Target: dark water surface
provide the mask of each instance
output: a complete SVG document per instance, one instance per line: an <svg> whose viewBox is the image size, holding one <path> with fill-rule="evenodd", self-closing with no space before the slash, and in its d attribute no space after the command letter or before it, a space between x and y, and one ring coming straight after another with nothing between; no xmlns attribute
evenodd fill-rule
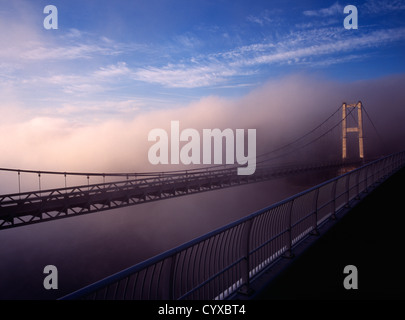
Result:
<svg viewBox="0 0 405 320"><path fill-rule="evenodd" d="M81 216L58 220L0 231L0 299L56 299L103 278L236 220L323 181L331 176L331 172L317 175L304 175L291 179L280 179L165 200ZM44 290L43 281L46 276L43 272L45 265L55 265L58 270L58 290Z"/></svg>

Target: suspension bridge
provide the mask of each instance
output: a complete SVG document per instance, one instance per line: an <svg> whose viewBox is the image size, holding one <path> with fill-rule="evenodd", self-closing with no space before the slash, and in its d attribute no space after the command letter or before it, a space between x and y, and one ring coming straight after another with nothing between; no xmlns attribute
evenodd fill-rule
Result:
<svg viewBox="0 0 405 320"><path fill-rule="evenodd" d="M123 173L85 173L29 170L0 168L0 173L8 175L10 188L17 188L17 192L0 195L0 229L10 228L102 211L175 197L221 189L283 177L326 170L346 169L343 174L198 238L63 297L65 299L229 299L238 294L249 295L254 281L284 257L293 258L295 248L311 235L318 235L327 223L336 219L345 209L366 196L371 190L405 165L405 151L375 158L365 157L363 127L363 110L372 126L376 129L362 103L353 104L344 104L325 120L298 138L271 151L259 155L255 174L248 176L238 175L236 165L223 166L219 165L195 169L163 172ZM357 133L358 157L348 158L348 133ZM302 149L318 152L316 162L290 161L303 154ZM337 141L341 141L340 150L330 157L337 144L330 141L338 131ZM46 177L52 177L51 181L59 186L52 188L44 188ZM86 183L76 184L79 179L85 179ZM31 183L27 183L27 176L31 176ZM352 113L357 109L357 119ZM320 157L322 153L330 156Z"/></svg>
<svg viewBox="0 0 405 320"><path fill-rule="evenodd" d="M364 162L362 111L366 109L359 103L350 105L344 104L325 120L314 128L293 141L257 157L256 172L252 175L245 176L237 175L237 165L219 165L196 169L162 172L120 173L85 173L46 171L0 168L0 173L14 176L13 180L18 187L18 192L0 195L0 229L10 228L102 211L154 201L263 181L283 177L337 168L347 165L357 165ZM342 127L342 156L326 159L321 158L315 162L301 162L295 161L288 164L280 165L281 161L297 156L301 150L314 145L335 131ZM359 144L359 157L351 161L347 160L347 132L357 132ZM53 188L43 188L46 179L53 182L57 181L58 186ZM347 128L350 115L357 122L356 127ZM23 181L32 181L28 184L31 190L24 191ZM88 183L74 184L79 178L85 179ZM358 119L354 118L352 112L358 109ZM37 186L33 181L37 176ZM326 141L322 148L328 146ZM90 183L97 179L98 183ZM328 154L333 153L329 149ZM12 180L9 185L13 184Z"/></svg>

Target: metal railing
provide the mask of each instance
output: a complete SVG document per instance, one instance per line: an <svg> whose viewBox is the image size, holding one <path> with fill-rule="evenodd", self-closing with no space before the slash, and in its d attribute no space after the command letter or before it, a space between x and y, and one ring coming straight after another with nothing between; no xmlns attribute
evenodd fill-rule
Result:
<svg viewBox="0 0 405 320"><path fill-rule="evenodd" d="M191 194L263 181L299 173L337 168L343 165L341 161L312 164L296 164L292 166L262 166L257 168L255 174L243 176L237 175L237 167L233 168L184 172L172 172L160 173L155 176L150 176L146 173L122 181L123 176L118 176L121 181L91 184L81 185L51 189L37 189L33 191L5 194L0 195L0 230L38 223L117 208ZM47 174L56 176L65 175L57 172L34 172L40 178ZM16 173L15 169L2 169L12 173ZM75 173L79 175L86 177L86 173ZM20 183L20 171L18 171L18 180ZM27 174L34 173L27 170Z"/></svg>
<svg viewBox="0 0 405 320"><path fill-rule="evenodd" d="M238 291L247 291L251 282L269 266L284 256L291 256L294 246L312 233L316 233L319 226L329 218L334 218L341 208L348 205L363 192L367 192L372 188L403 167L405 163L405 152L399 152L374 161L354 170L316 186L287 199L263 209L237 221L157 256L113 275L66 296L61 299L226 299Z"/></svg>

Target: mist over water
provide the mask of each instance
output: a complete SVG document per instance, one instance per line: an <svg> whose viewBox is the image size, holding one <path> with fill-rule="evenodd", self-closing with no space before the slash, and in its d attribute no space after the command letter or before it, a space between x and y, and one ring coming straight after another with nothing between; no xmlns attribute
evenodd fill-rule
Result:
<svg viewBox="0 0 405 320"><path fill-rule="evenodd" d="M257 153L260 154L292 141L318 124L338 108L343 102L352 103L361 99L379 132L381 137L377 137L369 123L365 123L365 156L385 154L405 148L405 91L401 88L405 80L404 75L354 83L337 83L309 76L297 75L268 83L243 97L235 99L208 97L177 109L146 112L127 121L114 120L98 123L73 125L66 119L39 117L20 120L7 118L7 107L0 123L0 134L11 138L0 140L0 148L8 151L2 155L2 167L43 170L91 172L128 172L173 170L179 167L151 166L147 160L147 151L151 144L147 140L147 134L153 127L168 130L171 120L179 120L181 128L234 128L257 128ZM304 175L293 179L282 179L192 195L65 219L0 231L0 299L32 299L57 298L206 233L327 179L331 175L321 176ZM335 141L311 150L293 153L288 160L306 160L316 162L326 150L334 150L336 157L340 154L339 131ZM47 291L43 287L43 268L49 264L55 265L59 272L59 289ZM2 175L0 186L1 193L17 192L16 175ZM35 189L38 183L35 176L24 182L24 188ZM50 187L64 182L44 181ZM284 159L275 164L285 164Z"/></svg>
<svg viewBox="0 0 405 320"><path fill-rule="evenodd" d="M265 153L293 140L314 127L330 115L345 102L349 103L362 102L384 141L378 138L366 117L364 118L365 146L367 154L380 153L382 148L387 152L403 149L405 145L403 120L405 116L405 94L401 87L405 80L405 75L400 75L377 79L352 83L341 83L328 80L318 76L300 74L286 77L278 81L271 81L240 98L223 98L210 96L177 108L147 111L124 120L111 119L100 122L81 123L74 119L36 115L29 119L24 118L16 119L12 117L17 111L25 112L15 105L1 105L0 134L9 138L0 140L0 148L7 151L2 156L2 167L43 170L90 172L134 172L176 170L180 166L152 166L148 160L148 151L153 143L148 141L148 134L152 129L161 128L170 133L170 120L179 121L180 129L193 128L200 132L204 129L257 129L257 154ZM337 154L339 151L339 139L335 139Z"/></svg>
<svg viewBox="0 0 405 320"><path fill-rule="evenodd" d="M330 176L330 173L311 177L305 174L293 179L280 179L165 200L112 210L5 230L0 231L1 254L0 258L4 261L0 265L0 299L55 299L117 272L236 220L296 193ZM50 263L58 267L59 290L46 290L42 287L45 276L42 269Z"/></svg>

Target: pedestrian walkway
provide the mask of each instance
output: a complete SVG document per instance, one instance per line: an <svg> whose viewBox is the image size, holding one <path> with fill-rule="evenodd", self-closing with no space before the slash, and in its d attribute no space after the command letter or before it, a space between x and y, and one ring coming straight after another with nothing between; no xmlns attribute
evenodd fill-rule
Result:
<svg viewBox="0 0 405 320"><path fill-rule="evenodd" d="M293 259L291 264L280 273L262 290L252 295L252 299L405 299L405 252L404 248L405 224L405 169L402 169L379 186L354 208L344 216L327 232L318 239L312 246L299 256ZM358 289L346 290L343 285L343 280L349 275L342 273L346 265L353 265L357 267L358 273Z"/></svg>

